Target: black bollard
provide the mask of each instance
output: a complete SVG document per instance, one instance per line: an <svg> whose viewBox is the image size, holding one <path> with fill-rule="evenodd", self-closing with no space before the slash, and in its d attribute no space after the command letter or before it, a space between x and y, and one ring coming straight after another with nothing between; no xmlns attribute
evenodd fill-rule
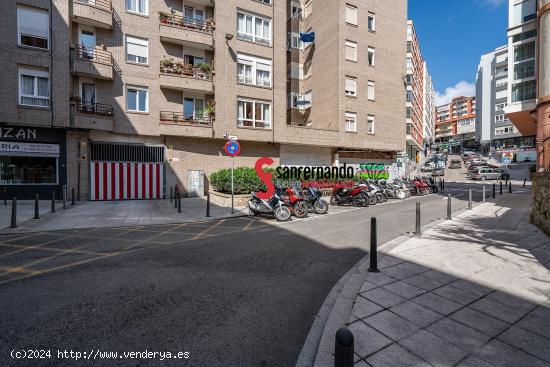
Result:
<svg viewBox="0 0 550 367"><path fill-rule="evenodd" d="M354 367L354 337L352 333L349 329L345 328L341 328L336 332L335 341L334 367Z"/></svg>
<svg viewBox="0 0 550 367"><path fill-rule="evenodd" d="M487 187L483 186L483 193L482 202L485 203L486 201L486 188Z"/></svg>
<svg viewBox="0 0 550 367"><path fill-rule="evenodd" d="M513 183L509 182L509 192L511 195L512 191L512 184Z"/></svg>
<svg viewBox="0 0 550 367"><path fill-rule="evenodd" d="M442 192L443 188L443 182L441 178L440 177L439 183L440 189Z"/></svg>
<svg viewBox="0 0 550 367"><path fill-rule="evenodd" d="M469 190L469 194L468 209L471 210L472 210L473 205L472 204L472 189Z"/></svg>
<svg viewBox="0 0 550 367"><path fill-rule="evenodd" d="M451 194L448 194L447 212L447 220L451 220L452 219L452 215L451 210L452 210L451 203L452 199Z"/></svg>
<svg viewBox="0 0 550 367"><path fill-rule="evenodd" d="M71 205L73 205L74 207L75 203L75 190L76 189L72 188L71 195Z"/></svg>
<svg viewBox="0 0 550 367"><path fill-rule="evenodd" d="M206 213L206 217L210 217L210 193L207 193L207 200Z"/></svg>
<svg viewBox="0 0 550 367"><path fill-rule="evenodd" d="M497 184L493 183L493 187L492 194L494 200L496 197L496 185Z"/></svg>
<svg viewBox="0 0 550 367"><path fill-rule="evenodd" d="M503 193L503 185L501 180L500 182L500 195L504 194Z"/></svg>
<svg viewBox="0 0 550 367"><path fill-rule="evenodd" d="M377 228L376 217L372 217L371 220L370 246L370 266L368 270L370 272L379 272L378 268L377 267Z"/></svg>
<svg viewBox="0 0 550 367"><path fill-rule="evenodd" d="M181 210L181 197L178 193L177 204L178 210L178 214L179 213L183 212Z"/></svg>
<svg viewBox="0 0 550 367"><path fill-rule="evenodd" d="M174 208L177 208L177 204L179 195L179 193L175 193L174 198Z"/></svg>
<svg viewBox="0 0 550 367"><path fill-rule="evenodd" d="M34 218L32 219L40 219L39 212L39 194L35 194L35 203L34 214Z"/></svg>
<svg viewBox="0 0 550 367"><path fill-rule="evenodd" d="M65 186L63 186L62 193L63 208L64 210L66 209L67 197L67 187Z"/></svg>
<svg viewBox="0 0 550 367"><path fill-rule="evenodd" d="M55 190L52 190L51 208L51 212L54 213L56 212L55 198L56 194L55 196Z"/></svg>
<svg viewBox="0 0 550 367"><path fill-rule="evenodd" d="M526 185L526 178L524 178L523 187L524 189Z"/></svg>
<svg viewBox="0 0 550 367"><path fill-rule="evenodd" d="M14 197L12 200L12 206L11 223L10 228L17 228L17 198Z"/></svg>
<svg viewBox="0 0 550 367"><path fill-rule="evenodd" d="M170 203L172 202L173 198L173 189L174 188L170 187Z"/></svg>
<svg viewBox="0 0 550 367"><path fill-rule="evenodd" d="M508 186L508 177L506 177L505 181L505 185Z"/></svg>
<svg viewBox="0 0 550 367"><path fill-rule="evenodd" d="M442 183L443 189L442 189L444 192L445 188L445 181L443 178L443 185Z"/></svg>
<svg viewBox="0 0 550 367"><path fill-rule="evenodd" d="M421 236L421 206L420 202L417 202L416 205L416 224L415 235L417 236Z"/></svg>

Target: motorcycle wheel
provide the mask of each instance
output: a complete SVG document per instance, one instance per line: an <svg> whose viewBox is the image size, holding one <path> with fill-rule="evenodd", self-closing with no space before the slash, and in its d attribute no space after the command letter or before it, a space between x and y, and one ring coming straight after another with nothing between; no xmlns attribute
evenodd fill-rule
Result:
<svg viewBox="0 0 550 367"><path fill-rule="evenodd" d="M336 196L332 196L330 199L330 203L333 207L334 206L338 205L337 201L335 197Z"/></svg>
<svg viewBox="0 0 550 367"><path fill-rule="evenodd" d="M298 218L304 218L308 216L308 208L306 204L302 201L298 201L294 206L294 215Z"/></svg>
<svg viewBox="0 0 550 367"><path fill-rule="evenodd" d="M369 205L375 205L377 204L377 200L375 196L373 195L369 195L368 197L368 201Z"/></svg>
<svg viewBox="0 0 550 367"><path fill-rule="evenodd" d="M403 190L399 189L398 191L397 189L395 194L398 199L402 200L406 198L407 197L407 193Z"/></svg>
<svg viewBox="0 0 550 367"><path fill-rule="evenodd" d="M434 193L438 193L439 190L437 186L433 186L432 188L432 192Z"/></svg>
<svg viewBox="0 0 550 367"><path fill-rule="evenodd" d="M283 222L290 220L291 216L291 212L289 208L286 206L280 206L275 209L274 215L277 220Z"/></svg>
<svg viewBox="0 0 550 367"><path fill-rule="evenodd" d="M380 193L376 193L375 196L376 197L376 201L377 203L381 203L384 202L384 199L382 194Z"/></svg>
<svg viewBox="0 0 550 367"><path fill-rule="evenodd" d="M248 210L248 216L250 217L254 217L258 214L249 207Z"/></svg>
<svg viewBox="0 0 550 367"><path fill-rule="evenodd" d="M386 193L382 193L384 203L385 202L389 201L388 200L388 195Z"/></svg>
<svg viewBox="0 0 550 367"><path fill-rule="evenodd" d="M328 203L324 200L320 199L316 201L315 201L314 205L313 205L315 213L318 214L326 214L328 211Z"/></svg>

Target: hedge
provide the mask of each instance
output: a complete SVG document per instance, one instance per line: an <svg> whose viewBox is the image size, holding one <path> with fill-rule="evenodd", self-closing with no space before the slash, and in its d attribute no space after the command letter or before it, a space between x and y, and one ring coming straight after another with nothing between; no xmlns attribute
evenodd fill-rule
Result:
<svg viewBox="0 0 550 367"><path fill-rule="evenodd" d="M234 194L248 194L254 191L266 191L267 189L264 183L260 179L253 168L247 167L237 167L234 171ZM211 174L210 179L210 183L216 191L224 193L231 193L231 169L223 169Z"/></svg>

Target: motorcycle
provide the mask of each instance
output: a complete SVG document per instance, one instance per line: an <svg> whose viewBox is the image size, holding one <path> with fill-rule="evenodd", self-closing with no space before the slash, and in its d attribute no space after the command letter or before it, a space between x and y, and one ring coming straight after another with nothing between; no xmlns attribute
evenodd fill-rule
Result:
<svg viewBox="0 0 550 367"><path fill-rule="evenodd" d="M366 192L367 185L363 184L359 184L349 188L334 187L332 196L330 200L331 205L341 205L350 204L358 206L363 206L365 207L369 205L369 197Z"/></svg>
<svg viewBox="0 0 550 367"><path fill-rule="evenodd" d="M388 200L388 197L384 194L382 189L375 184L372 180L368 180L370 181L367 181L368 192L375 198L377 204L378 203L382 203Z"/></svg>
<svg viewBox="0 0 550 367"><path fill-rule="evenodd" d="M427 195L431 193L431 188L427 183L422 180L418 178L416 178L411 181L413 184L415 188L417 195L421 196L423 195Z"/></svg>
<svg viewBox="0 0 550 367"><path fill-rule="evenodd" d="M308 207L309 210L313 210L317 214L326 214L328 210L328 203L322 199L322 192L316 187L309 187L303 191L301 196L305 199L304 201Z"/></svg>
<svg viewBox="0 0 550 367"><path fill-rule="evenodd" d="M279 196L282 197L285 202L289 207L293 213L297 218L304 218L308 216L308 207L303 197L299 196L296 191L292 188L288 188L283 192L279 192Z"/></svg>
<svg viewBox="0 0 550 367"><path fill-rule="evenodd" d="M439 189L434 178L433 177L429 177L427 180L427 182L430 186L432 193L438 193Z"/></svg>
<svg viewBox="0 0 550 367"><path fill-rule="evenodd" d="M403 188L396 184L391 184L384 180L380 180L379 182L378 180L378 185L383 189L385 194L392 198L396 198L401 200L406 198L407 196L407 192Z"/></svg>
<svg viewBox="0 0 550 367"><path fill-rule="evenodd" d="M290 220L292 213L289 207L279 195L277 192L268 200L264 200L259 198L256 193L252 192L251 195L251 199L248 201L249 213L250 216L254 216L258 214L268 214L273 215L279 221L284 222Z"/></svg>

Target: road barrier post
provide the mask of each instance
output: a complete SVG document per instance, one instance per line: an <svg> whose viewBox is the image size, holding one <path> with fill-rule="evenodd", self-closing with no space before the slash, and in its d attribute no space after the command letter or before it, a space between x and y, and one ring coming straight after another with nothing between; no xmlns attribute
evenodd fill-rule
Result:
<svg viewBox="0 0 550 367"><path fill-rule="evenodd" d="M526 185L526 178L524 178L523 187L524 189Z"/></svg>
<svg viewBox="0 0 550 367"><path fill-rule="evenodd" d="M75 203L75 190L76 189L72 188L71 195L71 205L73 205L74 207Z"/></svg>
<svg viewBox="0 0 550 367"><path fill-rule="evenodd" d="M472 210L473 205L472 204L472 189L469 189L469 194L468 209L471 210Z"/></svg>
<svg viewBox="0 0 550 367"><path fill-rule="evenodd" d="M482 202L485 203L486 201L486 188L487 187L483 186L483 191Z"/></svg>
<svg viewBox="0 0 550 367"><path fill-rule="evenodd" d="M207 193L207 202L206 213L206 217L210 217L210 193Z"/></svg>
<svg viewBox="0 0 550 367"><path fill-rule="evenodd" d="M501 180L500 182L500 195L504 194L503 193L503 185Z"/></svg>
<svg viewBox="0 0 550 367"><path fill-rule="evenodd" d="M63 204L63 208L64 210L66 209L67 197L67 187L65 186L63 186L62 195Z"/></svg>
<svg viewBox="0 0 550 367"><path fill-rule="evenodd" d="M442 188L443 186L442 191L445 191L445 181L443 178L443 181Z"/></svg>
<svg viewBox="0 0 550 367"><path fill-rule="evenodd" d="M447 212L447 220L451 220L452 219L452 215L451 210L452 209L451 204L452 199L451 194L448 194Z"/></svg>
<svg viewBox="0 0 550 367"><path fill-rule="evenodd" d="M497 184L493 183L492 196L494 200L496 197L496 185Z"/></svg>
<svg viewBox="0 0 550 367"><path fill-rule="evenodd" d="M513 183L509 182L509 192L511 195L512 191L512 184Z"/></svg>
<svg viewBox="0 0 550 367"><path fill-rule="evenodd" d="M56 194L55 196L55 190L52 190L51 208L51 212L54 213L56 212L55 198Z"/></svg>
<svg viewBox="0 0 550 367"><path fill-rule="evenodd" d="M508 186L508 177L506 177L505 181L505 185Z"/></svg>
<svg viewBox="0 0 550 367"><path fill-rule="evenodd" d="M17 198L14 197L12 200L12 204L11 223L10 228L17 228Z"/></svg>
<svg viewBox="0 0 550 367"><path fill-rule="evenodd" d="M173 198L173 189L174 188L170 187L170 203L172 202Z"/></svg>
<svg viewBox="0 0 550 367"><path fill-rule="evenodd" d="M441 177L439 181L440 190L442 191L443 189L443 180Z"/></svg>
<svg viewBox="0 0 550 367"><path fill-rule="evenodd" d="M40 219L39 212L39 194L35 194L34 203L35 204L34 209L34 218L32 219Z"/></svg>
<svg viewBox="0 0 550 367"><path fill-rule="evenodd" d="M177 204L179 195L179 191L178 193L175 193L174 198L174 208L177 208Z"/></svg>
<svg viewBox="0 0 550 367"><path fill-rule="evenodd" d="M421 230L421 206L420 202L417 202L416 205L416 223L415 234L416 236L420 236L422 235Z"/></svg>
<svg viewBox="0 0 550 367"><path fill-rule="evenodd" d="M354 367L354 337L352 333L349 329L345 328L341 328L336 332L335 340L334 367Z"/></svg>
<svg viewBox="0 0 550 367"><path fill-rule="evenodd" d="M178 205L178 213L181 213L181 195L178 194L177 207Z"/></svg>
<svg viewBox="0 0 550 367"><path fill-rule="evenodd" d="M369 256L370 262L370 266L368 270L370 272L378 272L377 263L377 226L376 217L372 217L371 220L370 244L370 252Z"/></svg>

